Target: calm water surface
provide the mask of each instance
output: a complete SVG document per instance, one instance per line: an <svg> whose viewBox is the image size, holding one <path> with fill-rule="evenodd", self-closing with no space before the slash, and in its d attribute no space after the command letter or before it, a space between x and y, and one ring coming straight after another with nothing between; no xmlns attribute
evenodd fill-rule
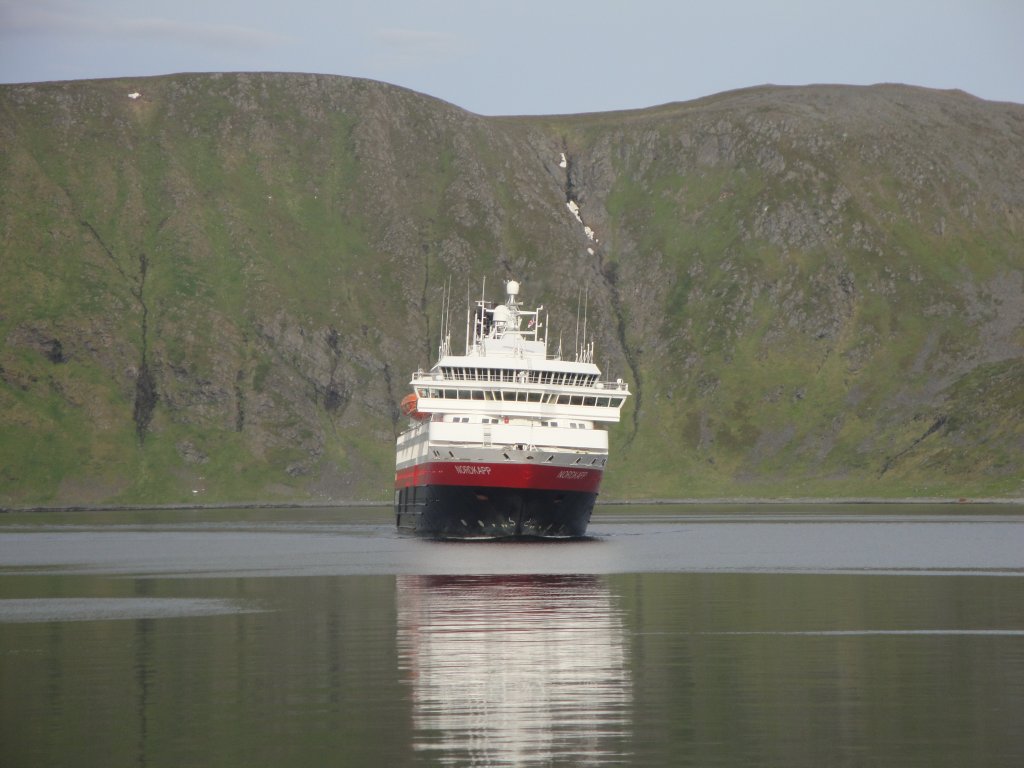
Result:
<svg viewBox="0 0 1024 768"><path fill-rule="evenodd" d="M1024 508L1005 506L603 507L595 516L589 540L555 543L439 543L399 535L386 509L0 514L0 766L362 765L1019 766L1024 758Z"/></svg>

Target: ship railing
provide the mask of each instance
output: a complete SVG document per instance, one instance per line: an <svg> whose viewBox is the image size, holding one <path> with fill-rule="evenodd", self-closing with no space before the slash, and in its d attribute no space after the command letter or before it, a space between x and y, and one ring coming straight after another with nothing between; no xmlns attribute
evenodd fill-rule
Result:
<svg viewBox="0 0 1024 768"><path fill-rule="evenodd" d="M496 370L461 368L457 367L443 372L428 372L418 369L413 375L411 383L414 386L437 386L442 382L447 383L456 382L488 385L492 388L509 385L539 388L549 391L561 391L565 389L580 390L599 390L628 393L629 389L628 383L621 379L609 380L600 380L590 374L569 374L528 369L513 372L509 375L495 376Z"/></svg>

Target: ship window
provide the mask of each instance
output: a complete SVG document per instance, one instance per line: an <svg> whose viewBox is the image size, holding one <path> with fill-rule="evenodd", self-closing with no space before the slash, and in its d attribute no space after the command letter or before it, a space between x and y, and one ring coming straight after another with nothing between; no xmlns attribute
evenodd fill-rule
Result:
<svg viewBox="0 0 1024 768"><path fill-rule="evenodd" d="M541 393L537 392L529 392L528 395L528 401L536 403L541 401Z"/></svg>
<svg viewBox="0 0 1024 768"><path fill-rule="evenodd" d="M558 395L557 400L557 404L561 405L565 405L569 403L569 395Z"/></svg>
<svg viewBox="0 0 1024 768"><path fill-rule="evenodd" d="M570 401L570 405L582 405L582 397L577 395L572 395Z"/></svg>
<svg viewBox="0 0 1024 768"><path fill-rule="evenodd" d="M596 398L591 396L584 397L584 405L589 406L594 406L596 403Z"/></svg>
<svg viewBox="0 0 1024 768"><path fill-rule="evenodd" d="M602 398L597 398L596 402L598 407L608 407L609 402L609 398L605 397L600 397Z"/></svg>
<svg viewBox="0 0 1024 768"><path fill-rule="evenodd" d="M484 400L484 392L481 390L472 390L472 400Z"/></svg>
<svg viewBox="0 0 1024 768"><path fill-rule="evenodd" d="M623 399L621 398L612 398L611 403L612 407L618 407L622 405Z"/></svg>

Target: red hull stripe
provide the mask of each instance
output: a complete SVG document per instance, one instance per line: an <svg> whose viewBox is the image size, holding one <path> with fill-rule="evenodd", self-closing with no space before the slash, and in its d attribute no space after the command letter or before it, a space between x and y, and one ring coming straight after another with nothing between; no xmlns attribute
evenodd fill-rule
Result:
<svg viewBox="0 0 1024 768"><path fill-rule="evenodd" d="M564 467L535 464L468 462L431 462L396 471L395 488L399 489L408 487L429 485L491 487L597 492L604 470L591 467Z"/></svg>

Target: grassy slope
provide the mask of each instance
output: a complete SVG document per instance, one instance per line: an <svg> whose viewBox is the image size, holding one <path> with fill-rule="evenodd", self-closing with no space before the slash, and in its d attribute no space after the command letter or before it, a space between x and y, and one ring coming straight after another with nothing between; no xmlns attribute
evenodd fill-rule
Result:
<svg viewBox="0 0 1024 768"><path fill-rule="evenodd" d="M403 90L342 77L193 76L3 88L0 165L4 279L0 288L0 504L326 497L387 498L397 411L409 369L427 364L437 341L440 287L447 279L516 276L553 311L552 326L571 330L578 285L590 285L602 364L629 379L638 396L613 434L615 457L604 486L608 496L1021 494L1023 448L1020 307L1011 294L1021 279L1021 110L962 97L905 90L754 91L644 112L548 119L486 120ZM571 192L602 239L594 255L563 203ZM157 395L151 414L138 410L147 370ZM556 166L560 150L572 158L568 174Z"/></svg>
<svg viewBox="0 0 1024 768"><path fill-rule="evenodd" d="M927 95L897 90L889 99L911 102L902 123L884 113L869 123L852 109L805 113L832 94L809 91L795 104L783 94L737 94L728 106L648 127L648 153L624 152L606 201L616 230L620 291L640 294L657 274L663 287L653 306L664 317L658 333L638 333L630 340L638 349L660 339L656 359L643 367L646 387L657 401L643 414L641 430L651 439L636 443L631 459L656 471L636 473L621 493L671 495L681 487L699 495L937 495L1014 494L1021 490L1022 390L1018 380L1024 343L1021 302L1006 285L1021 285L1021 232L980 186L955 169L972 151L992 154L972 170L1003 186L1008 178L1020 195L1019 144L1006 158L1006 140L1020 136L1020 109L1008 133L989 126L969 139L955 129L960 114L935 116ZM975 105L954 96L943 108L970 112ZM942 146L951 137L964 146Z"/></svg>

